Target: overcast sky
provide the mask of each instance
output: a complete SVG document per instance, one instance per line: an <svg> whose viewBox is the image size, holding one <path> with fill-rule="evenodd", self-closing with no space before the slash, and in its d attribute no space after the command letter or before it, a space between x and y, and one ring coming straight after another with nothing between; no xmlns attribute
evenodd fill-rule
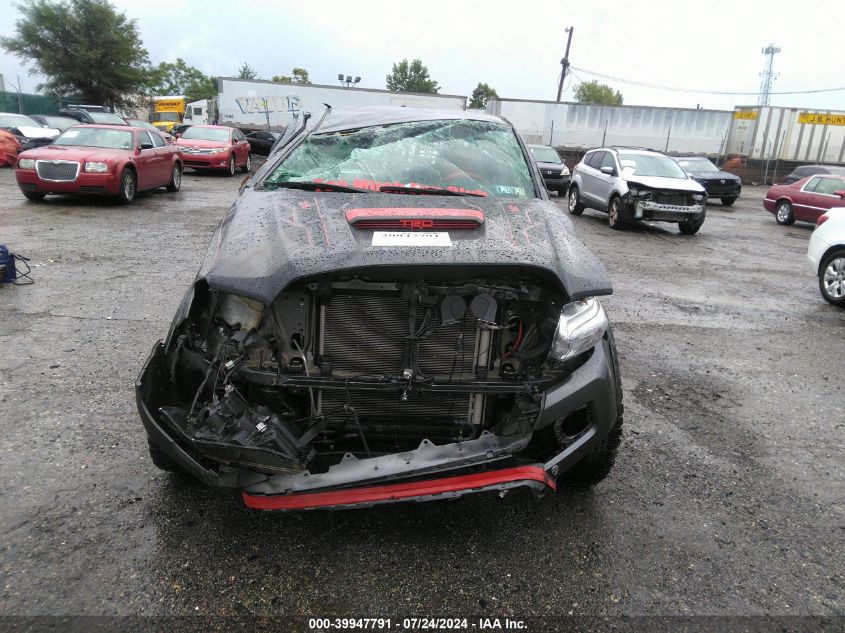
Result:
<svg viewBox="0 0 845 633"><path fill-rule="evenodd" d="M803 5L792 2L656 2L639 0L595 2L535 2L523 0L473 2L431 0L412 2L361 0L304 2L232 0L113 0L116 6L136 20L153 64L180 57L210 75L233 76L241 62L247 61L264 78L290 73L292 66L306 67L313 83L335 84L338 72L362 76L361 87L383 88L392 63L405 57L422 59L445 94L469 95L479 80L492 85L502 97L554 100L568 25L575 27L570 56L572 66L635 81L681 88L715 91L758 92L764 58L760 50L772 41L783 49L775 58L775 92L845 87L845 67L842 63L845 1ZM622 92L626 104L732 109L735 104L756 104L756 96L727 96L671 92L602 80ZM845 110L845 90L831 93L772 96L772 104ZM28 74L26 63L0 51L0 70L10 91L20 73L23 92L32 92L39 79ZM0 0L0 34L11 35L19 13L11 0ZM577 70L567 82L564 99L571 99L576 84L591 77Z"/></svg>

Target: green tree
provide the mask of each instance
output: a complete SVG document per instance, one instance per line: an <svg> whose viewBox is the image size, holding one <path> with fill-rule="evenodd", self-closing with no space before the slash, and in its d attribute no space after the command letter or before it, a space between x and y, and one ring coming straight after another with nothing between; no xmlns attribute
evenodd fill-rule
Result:
<svg viewBox="0 0 845 633"><path fill-rule="evenodd" d="M216 80L206 75L196 68L187 64L183 59L177 58L176 62L163 62L150 70L148 88L150 92L160 95L185 95L188 102L212 97L217 91Z"/></svg>
<svg viewBox="0 0 845 633"><path fill-rule="evenodd" d="M305 68L297 67L292 69L292 75L277 75L272 77L272 81L284 83L310 84L309 73Z"/></svg>
<svg viewBox="0 0 845 633"><path fill-rule="evenodd" d="M118 11L106 0L33 0L26 4L17 6L21 16L15 23L15 34L0 38L0 47L31 64L31 72L41 74L48 79L37 88L60 94L79 94L86 102L114 107L134 103L146 85L149 63L148 54L140 37L135 20Z"/></svg>
<svg viewBox="0 0 845 633"><path fill-rule="evenodd" d="M488 100L492 98L498 98L498 95L495 89L485 83L479 82L475 89L473 90L469 104L469 108L481 109L485 109L487 105Z"/></svg>
<svg viewBox="0 0 845 633"><path fill-rule="evenodd" d="M257 71L250 66L247 62L243 62L245 63L238 69L238 73L237 78L244 79L255 79L259 78Z"/></svg>
<svg viewBox="0 0 845 633"><path fill-rule="evenodd" d="M600 83L595 80L583 82L578 85L575 91L574 96L578 102L602 104L607 105L623 105L623 95L618 91L614 91L610 86Z"/></svg>
<svg viewBox="0 0 845 633"><path fill-rule="evenodd" d="M401 62L393 64L391 74L386 76L386 84L388 89L392 91L427 93L432 93L437 94L439 90L438 83L430 78L428 69L422 63L418 58L409 63L407 59L403 59Z"/></svg>

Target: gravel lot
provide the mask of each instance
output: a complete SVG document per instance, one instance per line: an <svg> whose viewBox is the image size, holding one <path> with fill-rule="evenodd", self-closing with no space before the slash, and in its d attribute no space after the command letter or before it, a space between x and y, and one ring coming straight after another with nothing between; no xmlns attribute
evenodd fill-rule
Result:
<svg viewBox="0 0 845 633"><path fill-rule="evenodd" d="M811 225L779 226L762 208L763 189L749 188L731 209L713 203L699 235L681 236L674 225L656 224L613 233L597 211L574 219L580 236L607 265L616 292L604 302L617 330L626 400L626 430L616 470L592 492L566 491L534 501L527 495L468 497L455 502L389 506L369 510L289 516L249 512L240 501L155 470L134 405L133 382L154 341L165 334L180 298L195 274L213 228L234 198L240 179L187 174L181 192L144 194L130 208L99 201L49 197L43 204L27 203L17 190L11 170L0 170L0 242L32 259L35 286L0 286L0 413L3 453L0 462L0 614L210 615L282 614L358 616L461 615L844 615L845 537L843 431L845 424L845 312L825 304L805 260Z"/></svg>

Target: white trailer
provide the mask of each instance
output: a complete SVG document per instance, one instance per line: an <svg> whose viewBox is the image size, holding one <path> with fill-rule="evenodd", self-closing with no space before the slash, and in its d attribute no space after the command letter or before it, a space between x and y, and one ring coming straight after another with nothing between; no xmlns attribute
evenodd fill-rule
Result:
<svg viewBox="0 0 845 633"><path fill-rule="evenodd" d="M527 143L537 143L572 149L587 149L603 145L625 145L644 146L663 151L679 153L719 154L723 149L731 117L731 111L641 106L611 106L594 104L510 99L501 98L488 100L487 109L489 113L502 116L511 122Z"/></svg>
<svg viewBox="0 0 845 633"><path fill-rule="evenodd" d="M381 105L465 110L467 96L394 92L385 90L310 84L283 83L259 80L245 80L230 78L219 78L215 110L212 122L244 129L265 129L278 130L286 126L302 112L310 112L316 117L323 109L325 103L335 107L357 107Z"/></svg>
<svg viewBox="0 0 845 633"><path fill-rule="evenodd" d="M804 108L790 108L754 105L750 106L737 106L733 114L727 144L727 152L744 155L751 159L790 161L809 163L842 163L845 158L845 112Z"/></svg>

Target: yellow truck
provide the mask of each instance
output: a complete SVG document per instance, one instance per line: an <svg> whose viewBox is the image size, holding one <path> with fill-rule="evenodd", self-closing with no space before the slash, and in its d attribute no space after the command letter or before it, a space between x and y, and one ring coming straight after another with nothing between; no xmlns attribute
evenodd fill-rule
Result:
<svg viewBox="0 0 845 633"><path fill-rule="evenodd" d="M161 130L166 132L170 132L175 124L181 123L184 117L186 105L186 101L184 96L157 96L153 98L153 118L152 123Z"/></svg>

